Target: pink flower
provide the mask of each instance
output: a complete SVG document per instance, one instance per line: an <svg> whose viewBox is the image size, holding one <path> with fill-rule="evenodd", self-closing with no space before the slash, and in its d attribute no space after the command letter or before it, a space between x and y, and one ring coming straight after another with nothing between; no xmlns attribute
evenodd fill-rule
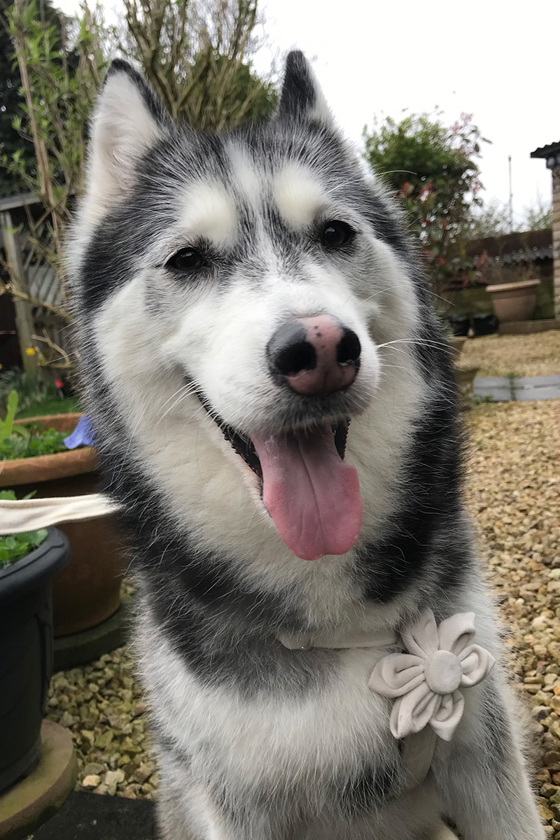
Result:
<svg viewBox="0 0 560 840"><path fill-rule="evenodd" d="M389 654L377 663L370 678L369 687L381 695L395 700L390 719L391 733L399 739L420 731L429 724L438 736L447 741L451 740L463 713L464 699L458 687L469 687L477 684L485 678L495 663L494 658L482 647L471 643L475 634L475 613L459 613L441 622L438 629L432 610L425 610L417 621L401 637L408 653Z"/></svg>

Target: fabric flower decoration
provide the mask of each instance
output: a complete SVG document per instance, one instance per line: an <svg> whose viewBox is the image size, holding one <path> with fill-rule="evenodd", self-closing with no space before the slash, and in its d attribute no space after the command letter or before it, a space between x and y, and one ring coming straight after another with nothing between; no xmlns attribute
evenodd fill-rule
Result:
<svg viewBox="0 0 560 840"><path fill-rule="evenodd" d="M93 429L90 419L85 415L83 414L74 430L70 435L63 439L63 442L67 449L74 449L80 446L94 446L95 444Z"/></svg>
<svg viewBox="0 0 560 840"><path fill-rule="evenodd" d="M463 713L464 699L458 688L473 686L484 680L496 661L484 648L472 643L475 633L475 613L457 613L441 623L438 628L432 610L425 610L417 621L401 637L407 653L395 653L387 655L377 663L369 681L369 688L383 696L396 699L391 713L390 726L393 737L400 739L420 731L429 724L438 736L447 741L451 740Z"/></svg>

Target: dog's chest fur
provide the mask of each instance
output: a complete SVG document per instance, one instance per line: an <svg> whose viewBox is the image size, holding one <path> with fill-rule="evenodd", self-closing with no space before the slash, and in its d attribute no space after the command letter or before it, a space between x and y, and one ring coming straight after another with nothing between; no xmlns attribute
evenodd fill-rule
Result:
<svg viewBox="0 0 560 840"><path fill-rule="evenodd" d="M233 666L241 671L248 667L253 674L246 682L241 678L234 683L224 684L216 674L203 679L185 666L184 660L161 634L146 605L142 618L140 648L143 674L156 699L153 713L159 732L192 767L197 777L201 775L213 784L219 779L231 781L231 768L235 766L234 783L239 792L260 789L270 795L295 789L303 784L307 803L324 799L353 780L357 784L365 774L376 778L376 790L372 785L371 796L380 800L397 791L402 781L398 746L388 728L389 705L387 701L371 692L367 684L373 666L386 649L279 651L279 643L269 636L261 642L274 650L279 668L265 672L271 662L260 654L258 643L232 645L229 655L242 661ZM291 664L282 672L282 663ZM260 679L254 672L263 669Z"/></svg>

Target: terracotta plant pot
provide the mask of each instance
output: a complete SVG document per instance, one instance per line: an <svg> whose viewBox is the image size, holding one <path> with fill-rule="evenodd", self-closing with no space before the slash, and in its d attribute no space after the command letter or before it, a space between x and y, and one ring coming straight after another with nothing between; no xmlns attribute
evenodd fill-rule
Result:
<svg viewBox="0 0 560 840"><path fill-rule="evenodd" d="M535 279L512 283L487 286L486 290L491 296L495 313L500 322L509 322L531 320L535 309L537 294L537 288L540 284L540 280Z"/></svg>
<svg viewBox="0 0 560 840"><path fill-rule="evenodd" d="M78 633L100 624L116 612L120 604L120 589L122 578L128 564L128 557L118 533L113 515L74 523L63 523L57 527L69 538L71 549L71 562L53 578L54 632L55 638ZM34 490L37 498L83 495L98 492L97 458L93 447L84 447L75 450L25 459L0 462L0 488L14 488L20 497ZM72 432L82 414L68 414L28 418L17 423L37 423L47 429L52 428L62 432Z"/></svg>
<svg viewBox="0 0 560 840"><path fill-rule="evenodd" d="M456 362L454 368L455 381L459 397L460 410L467 410L471 407L474 389L474 381L480 367L466 366Z"/></svg>
<svg viewBox="0 0 560 840"><path fill-rule="evenodd" d="M449 336L448 340L451 350L453 360L456 362L458 361L461 355L464 346L467 340L467 338L463 336Z"/></svg>

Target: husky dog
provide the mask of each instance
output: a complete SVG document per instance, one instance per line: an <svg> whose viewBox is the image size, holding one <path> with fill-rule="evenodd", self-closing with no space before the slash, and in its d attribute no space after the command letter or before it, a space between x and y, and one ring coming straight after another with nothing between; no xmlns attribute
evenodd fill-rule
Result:
<svg viewBox="0 0 560 840"><path fill-rule="evenodd" d="M161 840L405 840L432 837L443 817L467 840L536 840L544 836L529 785L512 699L498 664L483 681L449 697L463 713L452 740L438 738L423 776L414 782L404 739L394 735L393 699L367 684L374 667L402 654L406 628L430 611L433 627L474 612L478 650L499 658L499 642L491 607L477 570L471 530L461 499L461 439L450 358L399 212L341 136L301 52L288 55L278 109L272 120L215 137L172 123L142 78L122 60L111 64L93 119L86 192L74 226L69 262L76 295L87 404L98 439L107 492L123 506L122 521L130 540L140 602L136 633L141 673L150 698L160 775L158 819ZM419 682L429 677L409 651Z"/></svg>

